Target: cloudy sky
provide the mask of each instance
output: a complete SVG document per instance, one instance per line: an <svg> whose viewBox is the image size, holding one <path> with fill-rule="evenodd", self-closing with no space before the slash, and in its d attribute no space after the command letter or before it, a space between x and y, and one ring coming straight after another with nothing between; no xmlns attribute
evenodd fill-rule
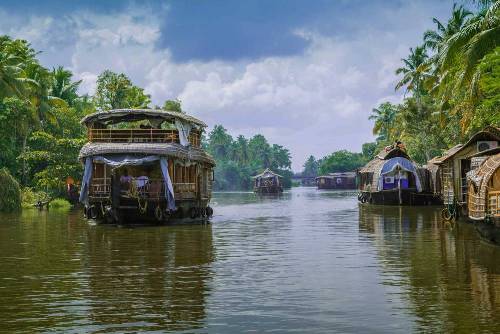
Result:
<svg viewBox="0 0 500 334"><path fill-rule="evenodd" d="M360 151L362 143L373 140L371 133L372 124L367 118L372 108L382 101L400 101L401 93L393 91L396 79L394 72L410 47L420 43L423 31L432 27L431 18L447 19L453 1L435 0L274 0L222 1L218 0L138 1L19 0L0 2L0 33L29 40L35 49L41 51L40 58L46 67L62 65L72 70L76 78L83 80L81 92L93 94L97 75L106 69L126 73L136 85L143 86L154 102L161 105L165 99L179 98L187 112L205 120L211 129L215 124L223 124L232 135L262 133L273 143L278 143L290 149L293 159L293 170L300 170L306 158L312 154L319 158L337 149Z"/></svg>

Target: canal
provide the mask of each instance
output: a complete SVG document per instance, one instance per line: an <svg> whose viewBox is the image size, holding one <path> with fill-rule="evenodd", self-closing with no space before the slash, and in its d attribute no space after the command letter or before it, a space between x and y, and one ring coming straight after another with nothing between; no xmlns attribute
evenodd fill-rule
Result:
<svg viewBox="0 0 500 334"><path fill-rule="evenodd" d="M355 195L332 191L318 191L312 188L295 188L277 198L260 198L251 193L216 193L213 200L215 214L211 225L126 227L96 225L85 221L77 211L69 213L26 211L19 215L0 215L0 332L11 333L101 333L168 332L195 333L286 332L309 333L387 333L430 332L499 333L500 324L500 248L482 241L470 224L445 225L441 222L439 208L359 207Z"/></svg>

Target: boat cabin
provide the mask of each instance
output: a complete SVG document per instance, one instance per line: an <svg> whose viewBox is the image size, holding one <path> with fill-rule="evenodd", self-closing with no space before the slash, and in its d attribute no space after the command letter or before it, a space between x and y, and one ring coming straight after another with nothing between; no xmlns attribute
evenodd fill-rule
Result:
<svg viewBox="0 0 500 334"><path fill-rule="evenodd" d="M472 157L480 152L489 150L498 147L500 142L500 128L489 126L475 134L464 144L457 145L445 152L442 156L431 159L427 164L432 176L432 182L435 194L440 197L443 203L447 205L455 204L461 207L465 210L467 203L468 188L467 173L472 170L477 166L477 162L472 162Z"/></svg>
<svg viewBox="0 0 500 334"><path fill-rule="evenodd" d="M490 220L500 227L500 148L488 150L472 156L470 161L478 162L479 166L471 171L467 174L468 188L468 217L473 220Z"/></svg>
<svg viewBox="0 0 500 334"><path fill-rule="evenodd" d="M264 194L275 193L279 193L283 192L282 181L282 176L273 172L269 169L266 169L264 172L253 177L254 181L254 192Z"/></svg>
<svg viewBox="0 0 500 334"><path fill-rule="evenodd" d="M330 173L326 175L316 177L316 183L318 189L356 189L356 172L340 172L336 173Z"/></svg>
<svg viewBox="0 0 500 334"><path fill-rule="evenodd" d="M173 218L202 218L212 214L212 209L208 206L211 196L213 177L214 159L200 147L200 137L206 125L201 121L183 113L161 110L129 109L120 109L91 114L81 120L88 130L88 143L82 147L79 157L85 166L80 199L85 206L85 212L88 217L113 221L121 221L126 217L153 218L159 221L163 221Z"/></svg>

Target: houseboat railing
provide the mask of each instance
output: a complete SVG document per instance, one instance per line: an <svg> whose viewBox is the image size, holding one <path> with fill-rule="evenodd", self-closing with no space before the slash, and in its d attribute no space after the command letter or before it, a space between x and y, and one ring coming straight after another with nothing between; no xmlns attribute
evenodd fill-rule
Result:
<svg viewBox="0 0 500 334"><path fill-rule="evenodd" d="M152 199L164 198L165 183L163 179L151 179L129 178L131 179L127 182L122 183L121 189L122 195L136 197L136 196L145 197ZM111 178L93 178L90 185L89 194L90 198L109 198L111 193ZM184 199L189 198L194 196L197 190L196 183L173 183L174 194Z"/></svg>
<svg viewBox="0 0 500 334"><path fill-rule="evenodd" d="M488 212L491 216L500 217L500 191L492 191L488 192Z"/></svg>
<svg viewBox="0 0 500 334"><path fill-rule="evenodd" d="M88 129L88 140L91 142L116 143L179 143L179 135L177 130L151 129ZM192 146L199 147L200 145L200 134L194 131L189 135L189 140Z"/></svg>

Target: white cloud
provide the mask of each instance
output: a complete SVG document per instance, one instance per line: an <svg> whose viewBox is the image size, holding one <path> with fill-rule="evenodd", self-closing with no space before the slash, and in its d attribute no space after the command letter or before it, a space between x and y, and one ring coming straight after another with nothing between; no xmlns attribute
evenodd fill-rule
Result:
<svg viewBox="0 0 500 334"><path fill-rule="evenodd" d="M14 17L0 11L0 32L30 40L35 48L43 50L42 61L48 66L65 65L82 81L81 92L94 93L96 76L105 69L127 73L136 84L144 87L152 96L154 104L162 104L165 99L180 98L188 112L205 120L209 125L222 124L234 135L264 133L271 142L280 144L291 149L295 170L299 170L309 154L320 157L338 149L360 150L363 142L372 140L371 125L367 118L372 108L384 100L397 101L401 97L393 89L396 79L393 72L400 63L400 58L406 55L409 46L415 44L429 20L428 9L412 1L394 9L381 9L379 20L392 20L391 32L384 30L383 25L369 24L352 32L352 36L325 35L303 28L296 30L296 34L309 41L309 46L302 54L241 61L195 61L175 64L168 49L157 49L156 44L160 36L160 17L146 7L107 15L84 12L57 18L40 16ZM407 22L418 22L413 26Z"/></svg>

